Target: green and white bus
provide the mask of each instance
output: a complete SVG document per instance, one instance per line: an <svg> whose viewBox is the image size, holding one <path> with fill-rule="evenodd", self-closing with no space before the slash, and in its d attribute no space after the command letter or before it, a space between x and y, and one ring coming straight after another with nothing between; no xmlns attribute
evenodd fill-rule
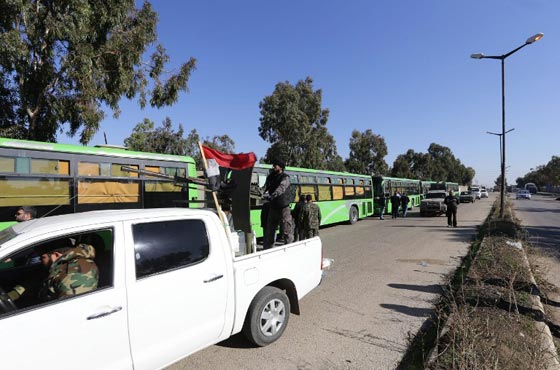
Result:
<svg viewBox="0 0 560 370"><path fill-rule="evenodd" d="M192 157L130 151L123 148L107 147L91 147L0 138L0 223L4 223L0 228L6 227L8 222L13 223L15 210L19 206L35 206L39 217L50 215L105 209L147 208L182 206L180 207L197 207L199 197L197 187L193 184L188 185L184 182L175 182L174 178L183 179L196 176L195 161Z"/></svg>
<svg viewBox="0 0 560 370"><path fill-rule="evenodd" d="M391 214L392 208L389 198L396 191L401 194L406 193L410 199L408 207L410 209L415 206L419 207L422 197L421 181L413 179L400 178L380 176L372 176L375 199L375 214L379 214L381 211L381 207L379 204L379 194L385 194L385 213Z"/></svg>
<svg viewBox="0 0 560 370"><path fill-rule="evenodd" d="M325 171L291 167L286 167L285 171L290 177L293 201L290 207L294 207L301 194L310 194L321 210L321 226L344 222L353 224L362 218L373 215L373 191L371 177L366 175L361 175L343 172ZM256 237L263 237L263 231L260 218L263 202L259 196L253 196L250 201L250 220L252 229ZM251 176L251 187L254 193L263 192L265 182L272 166L263 164L255 164Z"/></svg>

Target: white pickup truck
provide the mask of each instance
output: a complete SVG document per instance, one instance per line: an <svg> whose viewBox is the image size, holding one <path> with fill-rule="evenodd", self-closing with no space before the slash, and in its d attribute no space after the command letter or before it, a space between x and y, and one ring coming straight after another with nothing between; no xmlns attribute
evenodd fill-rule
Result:
<svg viewBox="0 0 560 370"><path fill-rule="evenodd" d="M299 314L299 300L321 282L323 264L321 240L314 238L238 257L232 251L231 240L216 214L208 210L170 208L162 209L97 211L50 217L20 223L0 232L0 349L2 370L47 368L68 369L158 369L240 332L259 347L279 339L287 326L290 313ZM46 270L41 261L44 256L44 245L69 242L72 249L92 245L99 274L97 287L84 293L44 301L37 292L43 289ZM72 283L79 292L80 278L75 278Z"/></svg>

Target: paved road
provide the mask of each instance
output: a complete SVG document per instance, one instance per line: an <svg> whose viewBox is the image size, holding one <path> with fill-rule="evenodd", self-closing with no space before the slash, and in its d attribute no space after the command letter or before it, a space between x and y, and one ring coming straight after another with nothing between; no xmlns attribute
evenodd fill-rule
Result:
<svg viewBox="0 0 560 370"><path fill-rule="evenodd" d="M490 198L478 201L474 204L461 204L458 214L459 228L447 228L445 216L420 218L417 212L412 212L407 219L392 220L386 217L383 221L373 218L362 220L355 225L339 225L321 230L325 257L333 258L335 262L322 284L301 301L301 316L291 316L288 328L279 341L265 348L251 348L240 335L206 349L169 367L169 369L224 370L361 370L394 369L398 364L407 346L408 333L416 333L433 307L432 302L438 295L446 275L453 271L467 251L477 228L488 214L495 196L492 192Z"/></svg>
<svg viewBox="0 0 560 370"><path fill-rule="evenodd" d="M542 261L548 266L547 280L559 287L560 287L560 201L556 201L556 197L539 195L532 195L532 200L516 200L513 196L510 198L516 215L521 221L523 226L529 234L531 244L542 252L545 256Z"/></svg>

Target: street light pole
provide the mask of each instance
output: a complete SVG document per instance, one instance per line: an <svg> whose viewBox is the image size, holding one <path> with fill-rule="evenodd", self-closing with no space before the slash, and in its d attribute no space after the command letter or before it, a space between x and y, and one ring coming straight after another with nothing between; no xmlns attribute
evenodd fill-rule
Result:
<svg viewBox="0 0 560 370"><path fill-rule="evenodd" d="M494 135L499 136L500 152L500 169L502 165L503 163L504 165L503 153L502 136L504 136L504 134L500 133L496 133L487 131L487 132L485 133ZM508 130L504 133L506 134L514 130L514 128Z"/></svg>
<svg viewBox="0 0 560 370"><path fill-rule="evenodd" d="M500 218L504 219L505 188L506 180L505 182L506 145L505 136L506 132L505 127L505 59L522 48L539 40L543 37L543 33L539 33L527 39L525 43L522 45L505 54L498 56L487 56L482 53L471 54L471 58L478 59L496 59L501 60L502 97L502 133L500 134L501 142L501 178L500 201Z"/></svg>

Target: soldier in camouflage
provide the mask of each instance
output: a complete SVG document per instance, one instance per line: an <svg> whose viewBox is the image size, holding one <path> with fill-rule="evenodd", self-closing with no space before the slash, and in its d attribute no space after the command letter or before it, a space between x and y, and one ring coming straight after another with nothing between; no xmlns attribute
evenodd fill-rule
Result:
<svg viewBox="0 0 560 370"><path fill-rule="evenodd" d="M43 250L41 256L41 263L50 270L44 282L39 295L41 299L50 300L85 293L97 289L99 275L98 268L93 260L95 257L95 251L94 247L88 244L80 244L75 247L67 242L66 244L52 249L48 248Z"/></svg>
<svg viewBox="0 0 560 370"><path fill-rule="evenodd" d="M321 220L321 213L319 208L317 204L313 202L312 196L309 193L306 197L306 202L301 213L300 224L302 225L304 237L306 239L314 237L319 235L319 228Z"/></svg>

